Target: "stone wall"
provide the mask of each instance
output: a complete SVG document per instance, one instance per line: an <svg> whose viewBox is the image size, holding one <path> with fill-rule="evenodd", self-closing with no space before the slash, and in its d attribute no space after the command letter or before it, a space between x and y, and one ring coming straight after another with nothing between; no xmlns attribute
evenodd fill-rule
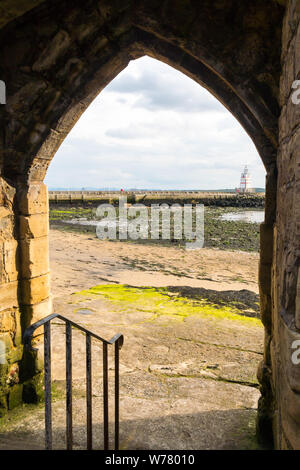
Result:
<svg viewBox="0 0 300 470"><path fill-rule="evenodd" d="M300 339L300 222L300 104L294 104L292 98L293 90L292 85L294 80L300 79L300 2L296 0L289 0L283 27L282 66L280 97L282 109L280 119L279 135L278 170L277 215L274 240L273 287L273 320L271 346L272 385L276 399L274 407L274 424L277 448L287 449L291 448L300 449L300 365L292 363L293 342Z"/></svg>
<svg viewBox="0 0 300 470"><path fill-rule="evenodd" d="M146 54L171 65L204 86L228 108L249 134L259 151L267 172L265 222L261 228L261 258L259 271L262 319L265 326L265 346L264 359L259 369L262 397L260 401L258 427L260 434L270 441L274 435L276 448L300 448L300 369L291 362L291 345L300 332L300 275L299 270L300 246L300 175L299 160L300 138L300 107L291 103L292 81L299 78L300 0L279 1L243 0L173 0L88 0L84 3L80 0L26 0L19 11L14 0L5 0L7 8L0 27L0 78L7 84L7 104L0 107L0 234L1 248L0 293L1 297L0 318L0 405L4 411L22 400L33 401L39 398L40 365L36 358L23 353L22 334L27 325L51 312L48 248L48 213L47 190L43 182L48 166L57 149L86 108L103 88L132 60Z"/></svg>
<svg viewBox="0 0 300 470"><path fill-rule="evenodd" d="M0 415L9 408L12 408L22 400L22 390L19 383L19 364L22 357L22 337L20 313L20 309L18 299L18 285L20 266L20 256L17 238L17 233L16 220L14 212L16 189L4 180L0 178L0 212L1 216L0 231L1 255L0 290L1 301L0 308L0 410Z"/></svg>
<svg viewBox="0 0 300 470"><path fill-rule="evenodd" d="M23 401L37 401L41 392L40 381L41 367L37 358L23 351L22 338L26 327L46 315L51 313L51 304L49 274L48 245L48 198L47 189L44 184L39 184L16 188L8 184L5 180L0 179L1 203L0 209L1 215L0 231L1 249L1 276L0 291L1 295L0 318L0 415L11 409Z"/></svg>

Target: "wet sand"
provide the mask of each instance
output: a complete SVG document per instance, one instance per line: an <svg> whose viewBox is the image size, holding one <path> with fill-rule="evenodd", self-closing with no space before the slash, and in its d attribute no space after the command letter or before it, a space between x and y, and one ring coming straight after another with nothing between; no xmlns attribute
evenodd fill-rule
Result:
<svg viewBox="0 0 300 470"><path fill-rule="evenodd" d="M168 287L172 293L177 290L188 293L187 305L193 306L193 294L206 290L220 296L226 291L257 297L258 254L207 249L189 251L179 248L101 241L91 235L50 230L52 290L55 310L108 339L119 332L124 334L125 340L120 356L120 449L255 449L260 448L255 439L255 423L259 393L256 375L257 365L262 358L263 342L263 327L257 318L234 317L222 318L213 315L173 315L168 310L168 305L174 309L177 303L170 297L169 303L155 302L156 314L139 303L112 300L102 295L91 294L89 288L99 285L118 285ZM42 405L22 409L22 420L18 419L19 409L11 411L9 420L1 427L0 449L43 448L44 432L44 413ZM55 399L53 406L53 430L54 448L65 448L65 327L56 320L52 327L52 374ZM81 332L73 330L73 397L74 449L84 448L86 440L85 359L85 338ZM93 398L94 448L101 449L103 440L102 359L101 345L93 342ZM113 359L110 355L109 366L111 434L113 431ZM83 290L87 291L84 295L77 293Z"/></svg>

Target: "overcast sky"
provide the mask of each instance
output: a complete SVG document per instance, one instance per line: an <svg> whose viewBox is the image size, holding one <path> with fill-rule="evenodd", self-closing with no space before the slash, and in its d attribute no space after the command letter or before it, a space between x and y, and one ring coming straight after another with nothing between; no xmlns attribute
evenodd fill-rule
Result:
<svg viewBox="0 0 300 470"><path fill-rule="evenodd" d="M183 74L164 64L148 57L144 57L130 63L128 67L117 76L94 101L85 112L63 143L52 161L45 180L50 188L102 188L187 189L208 189L233 188L239 185L240 173L246 163L249 167L254 187L265 187L265 171L259 156L251 140L236 119L208 92Z"/></svg>

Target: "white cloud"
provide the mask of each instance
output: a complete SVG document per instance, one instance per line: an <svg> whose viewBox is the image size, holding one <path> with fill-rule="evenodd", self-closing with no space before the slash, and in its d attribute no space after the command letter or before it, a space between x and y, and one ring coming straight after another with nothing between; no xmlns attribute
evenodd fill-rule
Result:
<svg viewBox="0 0 300 470"><path fill-rule="evenodd" d="M50 166L45 182L51 187L100 187L130 188L134 187L147 188L185 188L214 189L238 186L241 169L245 163L249 164L254 186L264 186L264 168L253 143L237 121L214 97L192 80L168 66L148 57L145 57L131 63L94 101L85 112L59 149Z"/></svg>

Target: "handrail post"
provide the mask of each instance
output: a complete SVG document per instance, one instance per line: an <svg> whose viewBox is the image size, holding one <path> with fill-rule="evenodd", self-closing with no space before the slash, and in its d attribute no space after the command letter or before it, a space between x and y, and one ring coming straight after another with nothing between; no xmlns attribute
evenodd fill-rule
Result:
<svg viewBox="0 0 300 470"><path fill-rule="evenodd" d="M36 329L44 325L44 372L45 394L45 446L46 450L52 450L52 413L51 390L51 321L55 318L65 321L66 347L66 448L72 451L73 443L72 394L72 327L84 332L86 335L86 394L87 416L87 450L92 449L92 365L91 342L92 338L102 342L103 350L103 405L104 449L109 450L109 409L108 386L108 345L115 345L115 353L114 357L115 367L114 387L115 395L114 399L115 405L115 450L119 449L119 353L124 341L123 335L119 334L116 335L108 341L96 334L86 329L86 328L59 314L53 313L30 325L25 331L23 339L24 347L32 351L38 351L32 346L33 335Z"/></svg>
<svg viewBox="0 0 300 470"><path fill-rule="evenodd" d="M87 417L87 450L92 450L92 381L91 358L91 336L87 332L86 337L86 395Z"/></svg>
<svg viewBox="0 0 300 470"><path fill-rule="evenodd" d="M107 348L107 344L103 342L103 401L104 423L104 450L108 450L109 448L109 425L108 418L109 420L108 409L108 371Z"/></svg>
<svg viewBox="0 0 300 470"><path fill-rule="evenodd" d="M51 394L51 329L50 322L44 323L44 370L45 392L45 446L46 450L52 450L52 417Z"/></svg>
<svg viewBox="0 0 300 470"><path fill-rule="evenodd" d="M115 450L119 450L119 338L115 343Z"/></svg>
<svg viewBox="0 0 300 470"><path fill-rule="evenodd" d="M72 414L72 328L70 323L66 321L66 436L67 450L72 450L73 444Z"/></svg>

